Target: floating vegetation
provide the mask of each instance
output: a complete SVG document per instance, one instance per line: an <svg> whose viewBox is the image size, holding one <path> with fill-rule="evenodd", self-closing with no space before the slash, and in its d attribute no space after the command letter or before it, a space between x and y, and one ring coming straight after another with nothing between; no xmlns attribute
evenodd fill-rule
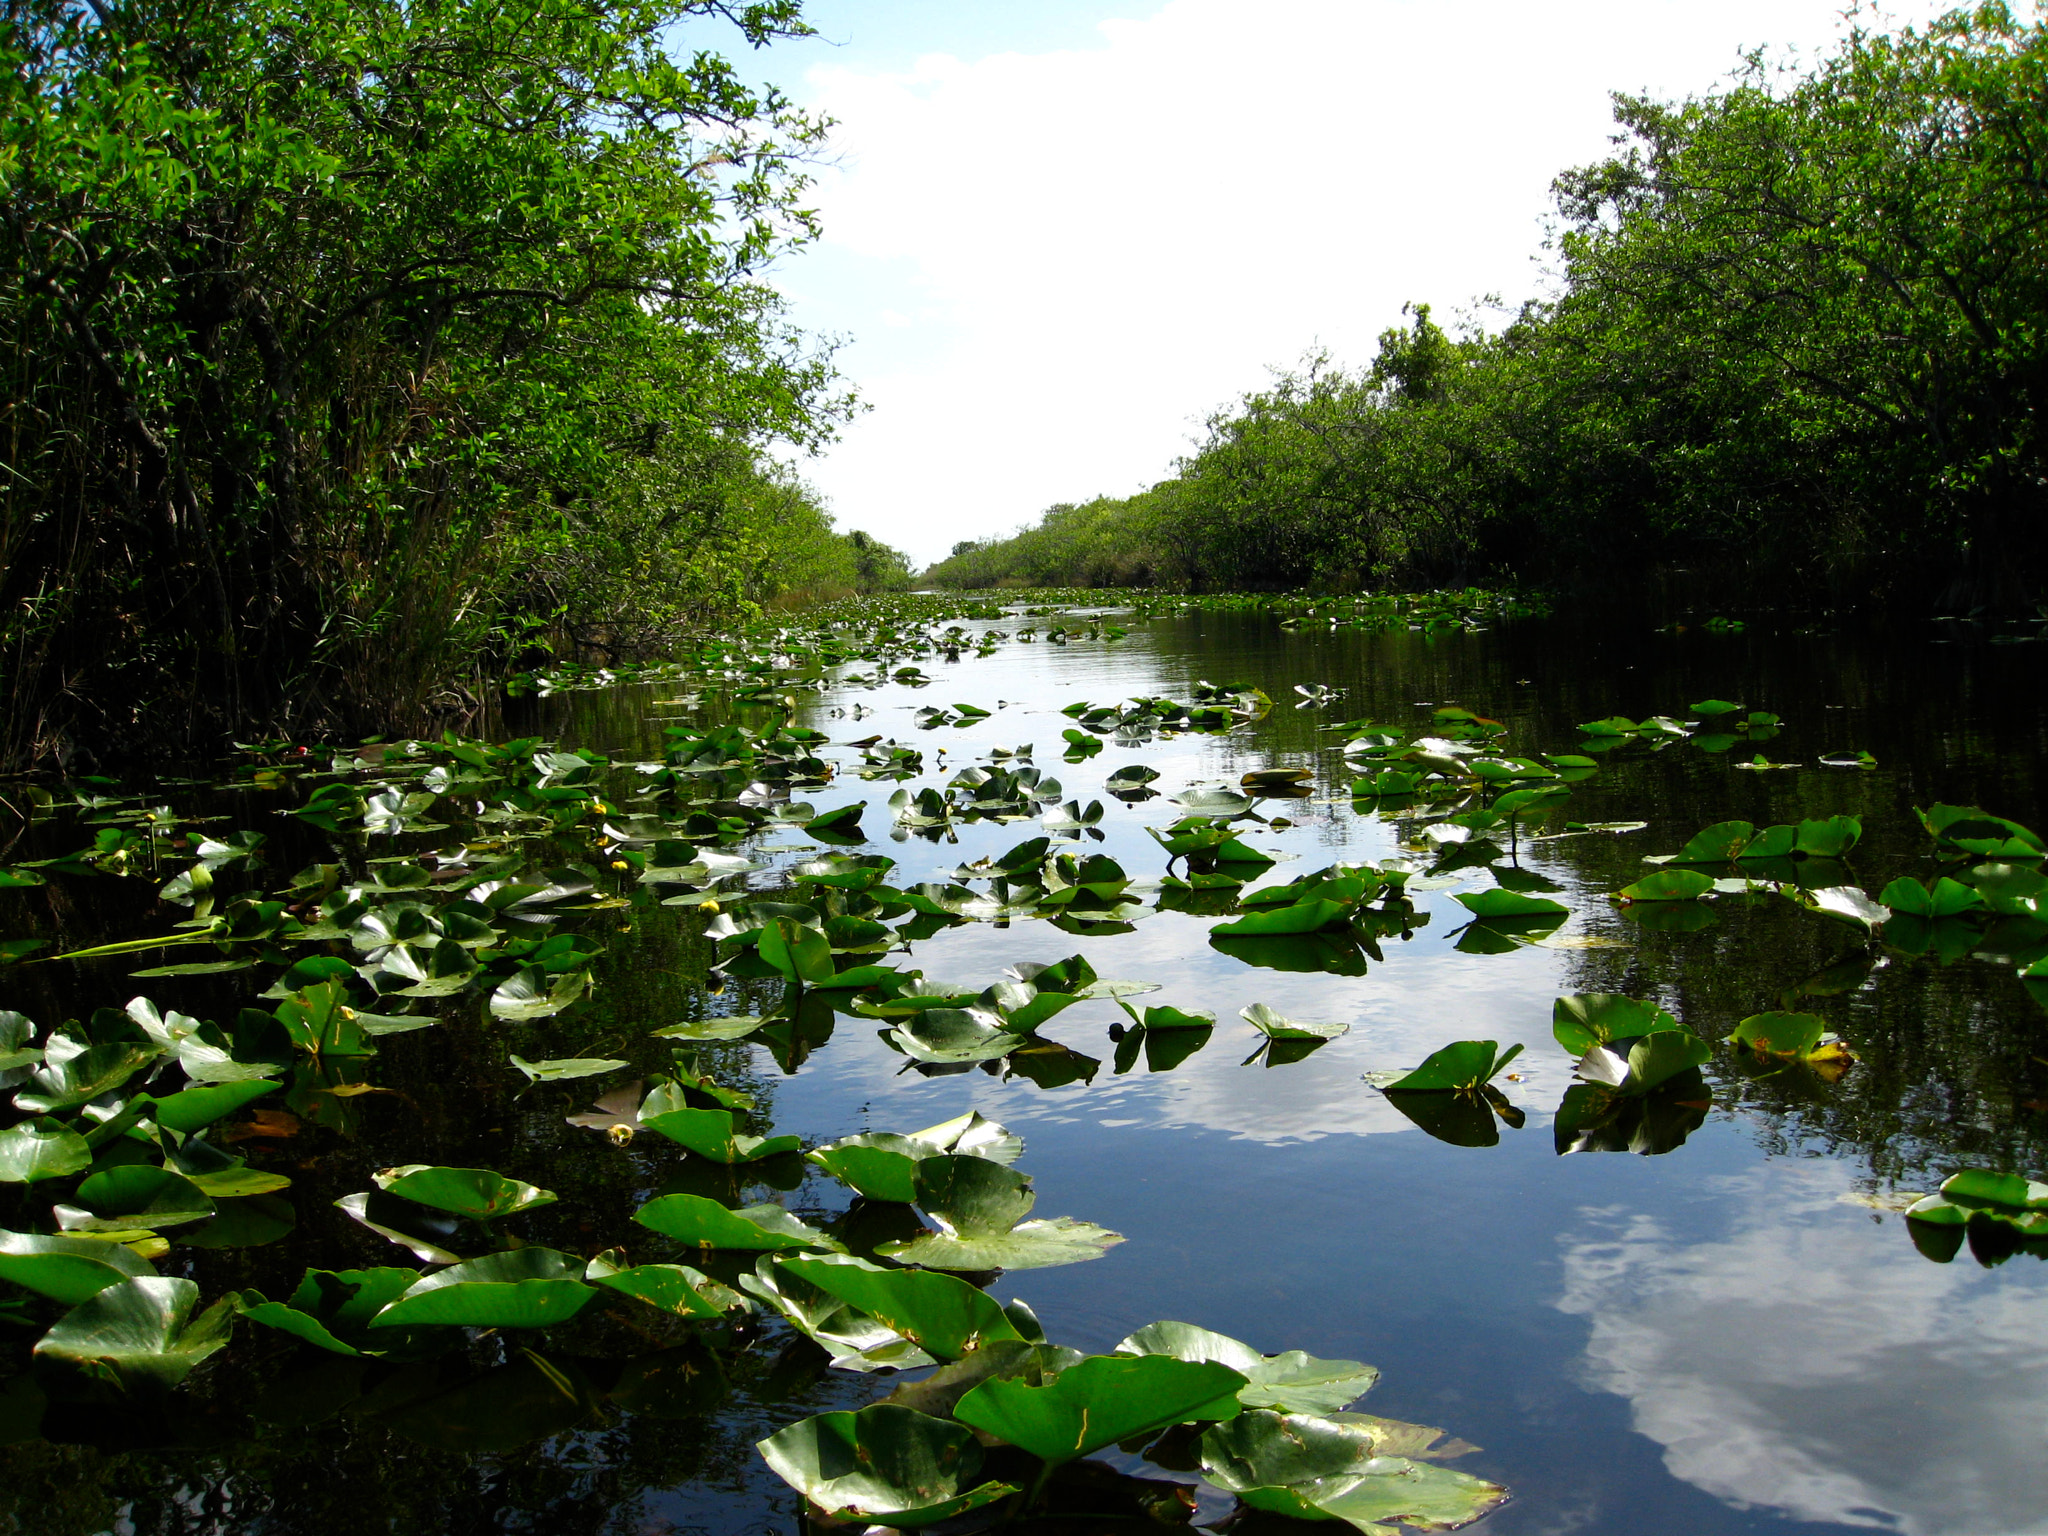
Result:
<svg viewBox="0 0 2048 1536"><path fill-rule="evenodd" d="M554 670L526 681L537 694L659 684L658 757L637 761L539 738L252 746L219 786L44 785L1 883L18 927L0 946L10 980L60 976L105 1000L77 1012L1 1011L1 1311L18 1335L6 1400L18 1440L78 1405L163 1405L216 1356L347 1360L355 1385L336 1398L406 1435L439 1434L378 1385L402 1369L447 1369L504 1407L476 1448L555 1434L634 1401L677 1349L724 1371L766 1336L860 1377L925 1372L864 1407L815 1414L762 1439L760 1455L823 1516L897 1527L1021 1519L1083 1496L1145 1507L1163 1485L1086 1459L1113 1444L1253 1510L1377 1529L1461 1525L1501 1503L1505 1487L1446 1467L1442 1431L1351 1412L1377 1372L1161 1321L1092 1356L1050 1342L1028 1309L990 1295L998 1276L1113 1257L1126 1238L1078 1214L1042 1215L1022 1138L975 1111L930 1126L805 1140L738 1071L756 1050L788 1073L849 1025L878 1040L905 1077L1056 1089L1110 1073L1179 1071L1222 1034L1250 1066L1309 1074L1370 1037L1259 1001L1230 1016L1146 998L1161 979L1098 976L1093 946L1149 921L1257 979L1363 976L1420 935L1461 965L1514 967L1540 948L1623 948L1770 902L1857 947L1764 1010L1716 1017L1657 998L1588 991L1556 998L1551 1061L1532 1068L1519 1043L1454 1038L1368 1079L1406 1120L1449 1147L1492 1147L1537 1114L1522 1076L1542 1070L1555 1151L1673 1153L1734 1093L1824 1097L1868 1054L1803 1001L1852 989L1888 960L1980 958L2048 996L2048 847L2029 827L1968 805L1918 811L1927 857L1909 870L1865 868L1865 815L1825 801L1703 827L1633 877L1563 886L1529 856L1563 838L1619 837L1649 824L1605 816L1619 766L1685 742L1712 756L1777 733L1777 715L1709 697L1678 716L1593 721L1560 753L1475 708L1427 703L1411 723L1299 721L1314 749L1263 763L1244 748L1278 723L1261 688L1199 679L1167 696L1072 701L1057 713L1064 785L1024 742L963 752L956 731L1023 714L999 699L901 707L917 745L799 723L818 687L919 686L934 668L1024 643L1112 644L1149 620L1198 609L1279 613L1287 627L1462 633L1513 606L1469 593L1407 600L1146 598L1115 620L973 602L900 599L850 621L759 628L661 668ZM430 1115L381 1072L410 1035L485 1071L580 1146L576 1186L479 1150L333 1176L332 1150L357 1145L366 1099ZM1930 1258L2048 1248L2048 1190L2019 1176L1962 1171L1906 1214ZM634 978L611 963L623 935L659 916L718 1007L579 1033L575 1023ZM1380 849L1311 869L1279 838L1332 807L1374 825ZM1000 979L964 984L924 973L920 946L970 928L1011 947ZM58 920L58 897L116 886L142 895L129 933L103 938ZM1212 737L1241 755L1200 783L1170 780L1143 756L1174 736ZM291 1239L319 1261L253 1285L206 1260ZM593 1337L637 1340L601 1390L577 1375ZM1344 690L1304 680L1300 707L1335 710ZM594 1202L588 1166L636 1196Z"/></svg>

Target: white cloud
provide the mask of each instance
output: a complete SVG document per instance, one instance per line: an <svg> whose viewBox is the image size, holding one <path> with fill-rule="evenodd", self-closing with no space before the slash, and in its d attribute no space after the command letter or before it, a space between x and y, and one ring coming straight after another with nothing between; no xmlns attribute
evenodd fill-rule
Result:
<svg viewBox="0 0 2048 1536"><path fill-rule="evenodd" d="M1741 1213L1732 1234L1689 1245L1643 1214L1596 1213L1565 1247L1563 1309L1591 1320L1586 1366L1592 1385L1630 1399L1635 1429L1663 1445L1671 1473L1740 1508L1772 1508L1799 1519L1928 1536L2039 1536L2048 1530L2048 1479L2039 1453L2048 1380L2048 1292L2036 1262L2022 1257L1988 1274L1964 1256L1944 1267L1920 1259L1895 1215L1881 1220L1838 1202L1850 1179L1842 1165L1778 1162L1716 1190Z"/></svg>
<svg viewBox="0 0 2048 1536"><path fill-rule="evenodd" d="M839 119L839 164L817 189L828 238L782 275L801 322L857 338L842 360L874 407L810 473L847 521L932 556L960 537L1006 530L1055 500L1126 493L1164 475L1205 414L1320 342L1359 362L1410 298L1450 311L1489 289L1514 302L1537 289L1536 255L1551 176L1605 150L1609 88L1701 91L1724 75L1745 43L1823 43L1834 33L1838 0L1572 0L1544 7L1490 0L1452 9L1411 0L1296 0L1254 7L1214 0L1174 0L1143 20L1104 21L1097 49L925 57L898 71L815 67L801 95Z"/></svg>

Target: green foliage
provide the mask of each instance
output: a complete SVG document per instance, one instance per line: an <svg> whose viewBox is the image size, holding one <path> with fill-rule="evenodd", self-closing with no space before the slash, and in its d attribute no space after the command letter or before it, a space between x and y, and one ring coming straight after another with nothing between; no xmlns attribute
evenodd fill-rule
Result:
<svg viewBox="0 0 2048 1536"><path fill-rule="evenodd" d="M34 758L56 732L204 742L235 730L378 726L416 718L453 679L537 645L644 646L684 621L748 611L790 593L882 590L901 583L902 559L861 535L845 536L768 449L815 446L844 412L828 360L784 325L761 269L814 234L800 168L825 126L744 82L710 45L715 24L751 47L808 32L794 0L731 7L713 0L472 0L430 7L237 0L200 10L149 0L80 7L30 0L0 23L1 332L10 362L9 471L0 492L0 637L9 698L0 761Z"/></svg>
<svg viewBox="0 0 2048 1536"><path fill-rule="evenodd" d="M1526 304L1500 329L1446 332L1417 304L1367 366L1347 370L1321 354L1220 411L1171 478L1132 498L1056 507L1011 539L960 546L925 577L944 586L1077 585L1357 589L1499 574L1588 588L1665 564L1716 575L1732 594L1810 592L2016 603L2048 584L2048 544L2037 491L2048 463L2036 398L2048 354L2048 272L2033 254L2048 191L2037 171L2037 127L2048 98L2048 26L1989 3L1889 35L1855 29L1837 51L1794 76L1757 53L1716 93L1677 103L1619 95L1617 152L1558 177L1560 292ZM1732 717L1724 700L1707 699L1702 715Z"/></svg>

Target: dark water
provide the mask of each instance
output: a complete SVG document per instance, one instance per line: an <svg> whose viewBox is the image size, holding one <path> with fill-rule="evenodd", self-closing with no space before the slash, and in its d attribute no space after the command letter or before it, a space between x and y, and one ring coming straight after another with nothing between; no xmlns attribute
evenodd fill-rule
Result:
<svg viewBox="0 0 2048 1536"><path fill-rule="evenodd" d="M1164 793L1274 765L1316 768L1317 795L1247 841L1289 859L1272 876L1403 854L1401 820L1353 813L1332 721L1368 717L1408 730L1451 703L1503 720L1514 750L1576 751L1580 720L1668 713L1717 697L1784 716L1765 753L1797 769L1738 771L1753 748L1623 747L1572 794L1575 821L1647 821L1644 830L1524 843L1518 865L1552 883L1573 914L1554 941L1492 956L1458 951L1456 894L1492 883L1484 868L1416 895L1429 920L1358 977L1254 968L1209 946L1209 919L1161 911L1122 934L1075 937L1035 921L954 928L913 947L925 975L986 985L1007 965L1083 952L1100 974L1162 983L1152 998L1224 1020L1207 1046L1171 1071L1115 1070L1109 1001L1069 1009L1043 1032L1101 1063L1091 1079L1052 1089L978 1070L926 1078L851 1017L791 1075L758 1046L720 1046L708 1058L755 1085L779 1130L813 1143L858 1130L909 1130L975 1108L1022 1134L1042 1214L1081 1216L1128 1238L1099 1262L1002 1276L993 1292L1028 1300L1057 1341L1100 1351L1157 1317L1191 1321L1258 1345L1372 1362L1384 1373L1364 1409L1442 1427L1484 1448L1454 1464L1515 1491L1482 1528L1499 1536L1879 1530L1958 1536L2048 1532L2048 1270L2024 1253L1996 1267L1923 1259L1888 1203L1967 1164L2039 1172L2048 1104L2048 1019L2004 961L1903 955L1778 896L1719 899L1697 932L1651 927L1605 899L1706 824L1856 814L1865 828L1846 877L1870 891L1935 866L1912 806L1967 802L2039 827L2047 722L2035 645L1930 644L1940 633L1620 632L1554 620L1438 637L1287 632L1266 616L1208 613L1141 624L1116 643L1017 644L934 671L934 687L828 688L798 717L843 741L878 731L925 747L936 784L999 745L1026 743L1083 803L1120 764L1149 763ZM750 1442L793 1417L880 1396L888 1382L834 1372L773 1333L704 1360L698 1386L533 1444L471 1457L373 1423L346 1382L268 1377L259 1345L195 1393L190 1447L121 1449L81 1422L0 1453L0 1507L17 1531L794 1531L799 1501L754 1459ZM583 1249L679 1177L660 1149L617 1150L561 1121L590 1097L577 1082L516 1093L502 1056L619 1055L651 1070L667 1055L647 1030L748 1001L704 996L702 922L642 894L625 910L593 1004L556 1020L390 1037L376 1077L402 1096L367 1099L294 1173L303 1227L288 1244L202 1256L206 1292L244 1284L280 1295L307 1261L395 1262L325 1205L394 1162L487 1165L561 1192L531 1238ZM1654 998L1707 1038L1778 1006L1820 1013L1859 1057L1842 1081L1716 1074L1706 1123L1668 1154L1556 1154L1549 1122L1573 1068L1549 1034L1552 999L1585 990ZM1527 1043L1509 1091L1528 1123L1480 1149L1431 1140L1361 1079L1471 1037ZM1225 737L1179 736L1060 763L1061 704L1189 693L1197 679L1260 685L1280 702L1265 721ZM659 756L662 686L560 695L535 707L535 729L624 759ZM818 804L868 799L867 828L905 886L1030 836L1030 825L965 824L944 841L886 837L888 785L843 776ZM1256 1002L1351 1031L1289 1066L1242 1065L1258 1039L1237 1010ZM1164 873L1165 855L1142 830L1176 814L1162 799L1131 808L1107 798L1099 845L1139 878ZM28 1011L124 1001L136 984L107 967L0 1001ZM958 699L997 711L969 728L918 732L913 711ZM784 1197L798 1212L829 1217L848 1192L821 1176ZM1874 771L1817 767L1821 755L1855 747L1878 758ZM232 989L207 978L177 1005L231 1007ZM1292 708L1295 683L1343 689L1329 707ZM765 839L786 864L801 834Z"/></svg>

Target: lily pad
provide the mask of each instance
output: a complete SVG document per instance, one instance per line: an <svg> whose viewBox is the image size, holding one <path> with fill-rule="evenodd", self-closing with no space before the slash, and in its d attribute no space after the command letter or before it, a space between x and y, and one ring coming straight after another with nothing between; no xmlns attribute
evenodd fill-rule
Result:
<svg viewBox="0 0 2048 1536"><path fill-rule="evenodd" d="M736 1292L689 1266L672 1264L642 1264L623 1267L611 1261L611 1255L599 1255L588 1263L582 1276L587 1282L626 1295L674 1316L716 1318L735 1306L748 1305Z"/></svg>
<svg viewBox="0 0 2048 1536"><path fill-rule="evenodd" d="M543 1328L572 1319L599 1293L581 1279L585 1263L571 1255L542 1247L526 1247L484 1256L447 1267L418 1280L370 1320L370 1330L413 1325L434 1325L516 1329Z"/></svg>
<svg viewBox="0 0 2048 1536"><path fill-rule="evenodd" d="M37 1342L33 1352L38 1365L51 1369L64 1387L82 1386L90 1392L129 1395L169 1391L228 1342L235 1309L233 1300L222 1300L195 1318L200 1288L187 1279L146 1275L128 1278L104 1288L72 1309Z"/></svg>
<svg viewBox="0 0 2048 1536"><path fill-rule="evenodd" d="M1496 887L1475 893L1459 893L1453 897L1480 921L1512 921L1528 919L1563 919L1569 915L1569 909L1559 902Z"/></svg>
<svg viewBox="0 0 2048 1536"><path fill-rule="evenodd" d="M373 1177L385 1192L443 1211L484 1223L556 1203L556 1194L486 1169L419 1165L409 1165L382 1170Z"/></svg>
<svg viewBox="0 0 2048 1536"><path fill-rule="evenodd" d="M739 1276L741 1288L775 1308L796 1328L829 1352L833 1367L863 1372L885 1369L907 1370L935 1364L937 1360L895 1329L789 1269L786 1263L772 1255L763 1257L752 1273Z"/></svg>
<svg viewBox="0 0 2048 1536"><path fill-rule="evenodd" d="M1559 1044L1577 1059L1598 1045L1681 1028L1678 1020L1653 1003L1621 995L1593 993L1558 997L1553 1006L1553 1034Z"/></svg>
<svg viewBox="0 0 2048 1536"><path fill-rule="evenodd" d="M1240 1015L1264 1035L1273 1040L1310 1040L1325 1041L1337 1038L1347 1033L1350 1027L1348 1023L1300 1021L1280 1014L1265 1004L1255 1004L1241 1010Z"/></svg>
<svg viewBox="0 0 2048 1536"><path fill-rule="evenodd" d="M1314 900L1254 912L1235 921L1219 924L1211 930L1213 935L1224 938L1308 934L1339 926L1348 921L1353 910L1352 904L1329 900Z"/></svg>
<svg viewBox="0 0 2048 1536"><path fill-rule="evenodd" d="M1935 920L1983 909L1988 903L1981 891L1944 876L1938 879L1931 891L1918 880L1906 877L1894 880L1883 889L1878 898L1882 905L1894 912Z"/></svg>
<svg viewBox="0 0 2048 1536"><path fill-rule="evenodd" d="M0 1182L27 1183L68 1176L82 1171L93 1162L93 1151L85 1139L61 1121L46 1117L23 1121L0 1132Z"/></svg>
<svg viewBox="0 0 2048 1536"><path fill-rule="evenodd" d="M1134 1439L1182 1422L1233 1419L1241 1409L1237 1396L1247 1383L1242 1373L1215 1362L1188 1362L1165 1355L1123 1356L1089 1356L1041 1385L992 1378L963 1396L954 1411L960 1421L1028 1451L1050 1465L1058 1465L1126 1439Z"/></svg>
<svg viewBox="0 0 2048 1536"><path fill-rule="evenodd" d="M76 1306L108 1287L127 1279L154 1275L150 1263L120 1243L100 1239L0 1231L0 1278L69 1306Z"/></svg>
<svg viewBox="0 0 2048 1536"><path fill-rule="evenodd" d="M886 1032L884 1037L912 1060L934 1064L965 1064L1000 1059L1032 1039L1028 1031L1012 1030L1002 1016L979 1007L926 1009Z"/></svg>
<svg viewBox="0 0 2048 1536"><path fill-rule="evenodd" d="M924 1159L948 1153L977 1156L1007 1166L1022 1152L1023 1140L974 1110L965 1115L904 1135L868 1133L846 1137L807 1153L805 1157L871 1199L910 1203L916 1200L916 1165Z"/></svg>
<svg viewBox="0 0 2048 1536"><path fill-rule="evenodd" d="M1377 1368L1356 1361L1319 1359L1297 1349L1268 1357L1239 1340L1185 1323L1162 1321L1145 1326L1116 1345L1119 1354L1166 1355L1185 1361L1212 1361L1233 1368L1248 1380L1237 1396L1245 1408L1276 1409L1300 1413L1327 1413L1340 1411L1371 1389L1380 1376Z"/></svg>
<svg viewBox="0 0 2048 1536"><path fill-rule="evenodd" d="M636 1211L632 1220L663 1235L701 1248L752 1251L810 1250L843 1251L843 1245L771 1202L732 1210L706 1197L678 1192L650 1200Z"/></svg>
<svg viewBox="0 0 2048 1536"><path fill-rule="evenodd" d="M791 1135L760 1137L743 1132L744 1116L729 1109L684 1107L651 1114L642 1111L641 1124L700 1155L724 1164L746 1163L802 1149L801 1138Z"/></svg>
<svg viewBox="0 0 2048 1536"><path fill-rule="evenodd" d="M953 1518L1018 1492L1014 1486L997 1481L977 1482L983 1454L970 1429L908 1408L884 1403L853 1412L826 1413L802 1420L757 1443L761 1456L776 1473L834 1520L895 1527L918 1527Z"/></svg>
<svg viewBox="0 0 2048 1536"><path fill-rule="evenodd" d="M449 1264L459 1262L463 1256L447 1245L461 1240L462 1227L459 1219L380 1191L364 1191L335 1200L335 1206L366 1227L413 1252L422 1262Z"/></svg>
<svg viewBox="0 0 2048 1536"><path fill-rule="evenodd" d="M897 1333L937 1359L954 1361L986 1341L1020 1339L1016 1325L991 1296L950 1274L912 1269L886 1269L849 1256L785 1258L777 1264L778 1271L794 1274Z"/></svg>
<svg viewBox="0 0 2048 1536"><path fill-rule="evenodd" d="M1204 1476L1214 1485L1237 1496L1251 1508L1303 1519L1326 1519L1297 1486L1362 1471L1374 1456L1375 1438L1369 1429L1311 1416L1254 1409L1206 1430L1197 1442Z"/></svg>
<svg viewBox="0 0 2048 1536"><path fill-rule="evenodd" d="M1380 1457L1367 1464L1359 1474L1343 1476L1306 1486L1307 1500L1326 1516L1345 1521L1369 1536L1380 1536L1393 1523L1421 1530L1449 1530L1472 1522L1507 1500L1507 1488L1455 1470L1396 1457Z"/></svg>
<svg viewBox="0 0 2048 1536"><path fill-rule="evenodd" d="M1712 1057L1711 1047L1703 1040L1683 1029L1653 1033L1636 1040L1597 1045L1578 1061L1575 1072L1584 1080L1629 1095L1646 1092L1684 1071L1701 1066Z"/></svg>
<svg viewBox="0 0 2048 1536"><path fill-rule="evenodd" d="M242 1293L241 1313L251 1320L292 1335L327 1352L348 1356L383 1353L382 1345L401 1341L404 1335L390 1331L374 1340L365 1333L374 1318L420 1279L419 1272L409 1268L385 1267L342 1271L308 1270L288 1302L271 1302L255 1291Z"/></svg>
<svg viewBox="0 0 2048 1536"><path fill-rule="evenodd" d="M875 1250L878 1254L933 1269L973 1271L1054 1267L1101 1257L1108 1248L1124 1240L1120 1235L1072 1218L1025 1220L1036 1201L1027 1176L982 1157L946 1154L923 1159L916 1167L916 1203L942 1230L903 1242L885 1243Z"/></svg>
<svg viewBox="0 0 2048 1536"><path fill-rule="evenodd" d="M1393 1081L1381 1085L1385 1092L1459 1091L1473 1093L1501 1072L1524 1048L1519 1042L1500 1052L1495 1041L1457 1041L1433 1053L1418 1067Z"/></svg>
<svg viewBox="0 0 2048 1536"><path fill-rule="evenodd" d="M561 1012L583 996L589 985L588 971L574 971L554 976L538 965L518 971L497 986L491 995L489 1007L493 1016L511 1020L529 1020L548 1017Z"/></svg>
<svg viewBox="0 0 2048 1536"><path fill-rule="evenodd" d="M1618 897L1625 902L1670 902L1695 900L1715 889L1715 880L1699 870L1674 868L1657 871L1623 888Z"/></svg>
<svg viewBox="0 0 2048 1536"><path fill-rule="evenodd" d="M1807 1061L1848 1061L1852 1059L1848 1050L1827 1029L1824 1021L1811 1014L1773 1011L1745 1018L1726 1039L1726 1043L1749 1050L1759 1056L1787 1057Z"/></svg>
<svg viewBox="0 0 2048 1536"><path fill-rule="evenodd" d="M83 1210L66 1218L66 1225L73 1230L117 1231L141 1228L154 1229L197 1221L216 1213L214 1201L190 1179L168 1169L142 1164L127 1164L93 1174L79 1184L75 1198Z"/></svg>
<svg viewBox="0 0 2048 1536"><path fill-rule="evenodd" d="M573 1080L602 1074L627 1067L629 1062L619 1059L571 1058L529 1061L516 1053L508 1053L508 1062L533 1082Z"/></svg>

